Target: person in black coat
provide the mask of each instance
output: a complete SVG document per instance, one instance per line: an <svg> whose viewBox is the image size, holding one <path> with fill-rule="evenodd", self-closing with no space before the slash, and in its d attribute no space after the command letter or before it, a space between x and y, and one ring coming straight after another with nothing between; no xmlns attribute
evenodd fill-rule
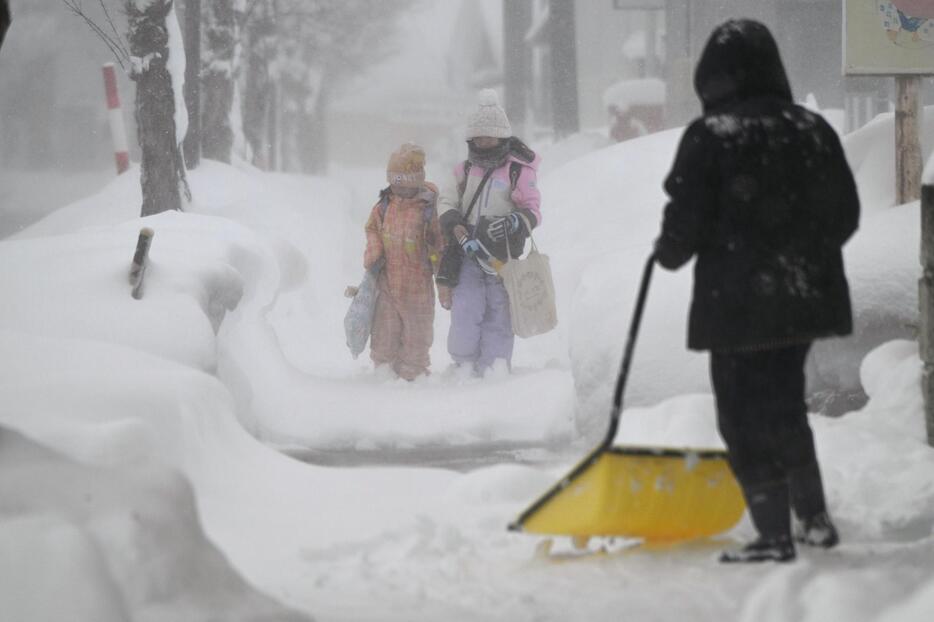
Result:
<svg viewBox="0 0 934 622"><path fill-rule="evenodd" d="M655 259L665 268L675 270L696 256L688 333L688 348L710 351L711 377L717 404L718 426L760 537L740 550L724 552L720 561L790 560L796 556L791 536L790 507L803 525L797 540L829 549L839 538L828 514L806 407L804 365L812 340L851 333L851 307L840 248L858 227L859 202L853 177L836 133L820 115L795 105L776 43L765 25L751 20L731 20L715 28L696 68L694 83L704 112L686 128L664 189L671 199L665 208L661 233L655 244Z"/></svg>

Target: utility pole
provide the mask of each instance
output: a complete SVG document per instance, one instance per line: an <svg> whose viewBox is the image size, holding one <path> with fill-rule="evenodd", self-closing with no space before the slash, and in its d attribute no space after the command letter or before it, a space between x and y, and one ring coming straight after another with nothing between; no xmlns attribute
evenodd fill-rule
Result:
<svg viewBox="0 0 934 622"><path fill-rule="evenodd" d="M532 0L503 0L504 98L504 107L511 124L517 128L525 126L527 107L527 98L531 59L530 50L525 41L525 35L531 25L532 11Z"/></svg>
<svg viewBox="0 0 934 622"><path fill-rule="evenodd" d="M579 113L575 13L575 0L549 0L550 39L553 122L556 138L562 138L579 131Z"/></svg>

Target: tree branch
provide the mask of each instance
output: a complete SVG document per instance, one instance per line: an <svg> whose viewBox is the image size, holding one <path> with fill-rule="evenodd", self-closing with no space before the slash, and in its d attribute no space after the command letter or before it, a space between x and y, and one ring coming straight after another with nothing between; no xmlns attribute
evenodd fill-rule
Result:
<svg viewBox="0 0 934 622"><path fill-rule="evenodd" d="M75 15L81 18L96 35L105 43L120 65L122 69L126 70L125 62L129 62L129 54L119 41L116 41L105 32L100 26L84 13L83 9L78 3L79 0L62 0L63 4Z"/></svg>
<svg viewBox="0 0 934 622"><path fill-rule="evenodd" d="M99 0L100 4L111 30L116 38L116 42L121 44L120 49L128 58L130 56L126 46L122 46L123 39L117 30L113 20L105 4L104 0Z"/></svg>

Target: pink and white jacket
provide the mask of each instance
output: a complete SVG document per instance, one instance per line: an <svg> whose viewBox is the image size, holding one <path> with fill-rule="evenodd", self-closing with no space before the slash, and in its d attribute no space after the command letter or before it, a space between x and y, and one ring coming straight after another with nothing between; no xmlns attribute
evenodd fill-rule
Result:
<svg viewBox="0 0 934 622"><path fill-rule="evenodd" d="M533 228L541 224L540 195L537 185L537 169L541 159L537 154L531 162L525 162L511 153L500 166L494 170L475 203L467 224L475 227L481 217L493 218L505 216L513 211L517 211L526 217ZM454 175L443 189L439 198L437 209L443 230L447 233L457 224L464 223L464 215L486 171L482 167L475 165L470 167L465 184L465 164L462 162L454 167ZM514 189L510 177L510 167L513 162L518 163L521 167ZM460 189L462 184L464 189L462 195Z"/></svg>

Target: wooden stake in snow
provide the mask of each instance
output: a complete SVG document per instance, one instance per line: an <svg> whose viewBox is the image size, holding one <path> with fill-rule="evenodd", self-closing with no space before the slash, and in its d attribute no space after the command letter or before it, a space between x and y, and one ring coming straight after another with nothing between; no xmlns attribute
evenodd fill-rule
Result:
<svg viewBox="0 0 934 622"><path fill-rule="evenodd" d="M896 99L895 125L896 169L896 205L920 199L922 158L919 130L919 103L920 77L916 75L900 75L895 77L897 94Z"/></svg>
<svg viewBox="0 0 934 622"><path fill-rule="evenodd" d="M142 298L143 292L143 285L146 267L148 262L148 255L154 233L151 228L146 227L140 230L140 231L134 255L129 274L129 282L132 288L131 294L133 298L138 300Z"/></svg>
<svg viewBox="0 0 934 622"><path fill-rule="evenodd" d="M924 402L928 442L934 448L934 184L934 180L929 179L926 171L921 193L921 253L922 275L919 282L920 332L919 341L920 353L923 364L922 381L921 385Z"/></svg>
<svg viewBox="0 0 934 622"><path fill-rule="evenodd" d="M106 63L102 67L111 134L118 176L129 169L129 158L127 136L117 86L115 68L114 63Z"/></svg>

